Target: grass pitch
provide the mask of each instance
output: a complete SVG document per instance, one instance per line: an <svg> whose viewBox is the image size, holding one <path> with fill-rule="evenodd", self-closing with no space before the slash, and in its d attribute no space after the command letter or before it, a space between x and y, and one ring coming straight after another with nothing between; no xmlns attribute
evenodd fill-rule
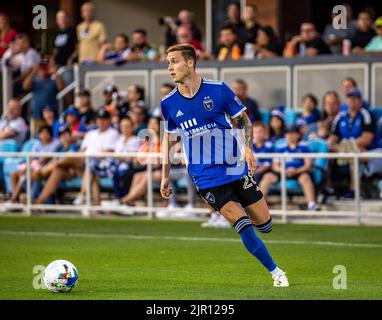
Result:
<svg viewBox="0 0 382 320"><path fill-rule="evenodd" d="M202 229L199 222L160 221L114 218L90 219L46 217L2 217L0 221L0 299L173 299L177 300L184 299L382 299L382 276L378 269L382 264L382 227L323 226L309 225L275 225L271 235L261 235L277 264L287 271L291 286L287 288L274 288L270 274L247 252L233 229ZM35 276L32 271L35 265L46 265L56 259L66 259L75 264L79 272L78 286L68 294L56 294L33 288L32 283ZM345 265L347 273L347 290L333 290L333 268L337 265Z"/></svg>

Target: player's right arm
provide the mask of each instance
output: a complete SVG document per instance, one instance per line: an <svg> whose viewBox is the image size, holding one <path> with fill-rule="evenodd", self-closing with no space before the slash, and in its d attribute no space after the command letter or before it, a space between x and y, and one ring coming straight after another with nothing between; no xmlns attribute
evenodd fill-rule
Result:
<svg viewBox="0 0 382 320"><path fill-rule="evenodd" d="M170 139L171 133L176 131L176 124L171 118L167 109L162 102L161 105L162 114L165 121L165 127L162 144L161 143L162 153L162 172L160 192L162 197L167 199L171 196L172 190L169 186L170 182L169 179L169 175L171 166L170 151L177 142Z"/></svg>
<svg viewBox="0 0 382 320"><path fill-rule="evenodd" d="M170 133L166 131L165 131L163 136L162 147L162 172L161 183L160 192L162 197L166 199L167 199L171 196L172 190L169 186L170 181L169 180L169 176L171 165L170 156L169 158L169 153L172 147L176 142L177 141L170 141Z"/></svg>

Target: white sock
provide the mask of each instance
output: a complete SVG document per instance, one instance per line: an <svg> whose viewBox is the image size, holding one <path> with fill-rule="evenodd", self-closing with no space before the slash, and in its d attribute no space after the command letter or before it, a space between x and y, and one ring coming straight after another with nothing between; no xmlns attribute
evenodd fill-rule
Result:
<svg viewBox="0 0 382 320"><path fill-rule="evenodd" d="M314 202L310 202L309 201L308 206L309 209L314 208L316 207L316 203L313 201Z"/></svg>
<svg viewBox="0 0 382 320"><path fill-rule="evenodd" d="M272 271L271 272L272 276L274 276L284 273L279 267L277 267Z"/></svg>

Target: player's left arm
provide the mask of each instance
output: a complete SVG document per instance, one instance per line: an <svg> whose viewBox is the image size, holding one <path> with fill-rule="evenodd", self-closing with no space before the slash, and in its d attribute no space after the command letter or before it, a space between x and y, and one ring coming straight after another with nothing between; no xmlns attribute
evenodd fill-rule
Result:
<svg viewBox="0 0 382 320"><path fill-rule="evenodd" d="M238 116L233 119L237 122L239 128L243 130L244 130L245 142L245 158L248 165L248 168L250 175L253 175L256 169L256 160L253 153L252 146L253 143L252 140L253 135L252 130L252 125L250 120L245 112L241 112Z"/></svg>

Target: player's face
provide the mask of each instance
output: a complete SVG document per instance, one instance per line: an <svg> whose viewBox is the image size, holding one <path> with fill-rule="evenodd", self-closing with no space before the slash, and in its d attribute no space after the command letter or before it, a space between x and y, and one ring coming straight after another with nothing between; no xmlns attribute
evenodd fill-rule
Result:
<svg viewBox="0 0 382 320"><path fill-rule="evenodd" d="M172 78L172 80L176 83L182 83L188 78L191 73L193 69L193 65L192 60L190 60L186 61L182 55L180 51L176 51L168 53L167 57L168 69Z"/></svg>

